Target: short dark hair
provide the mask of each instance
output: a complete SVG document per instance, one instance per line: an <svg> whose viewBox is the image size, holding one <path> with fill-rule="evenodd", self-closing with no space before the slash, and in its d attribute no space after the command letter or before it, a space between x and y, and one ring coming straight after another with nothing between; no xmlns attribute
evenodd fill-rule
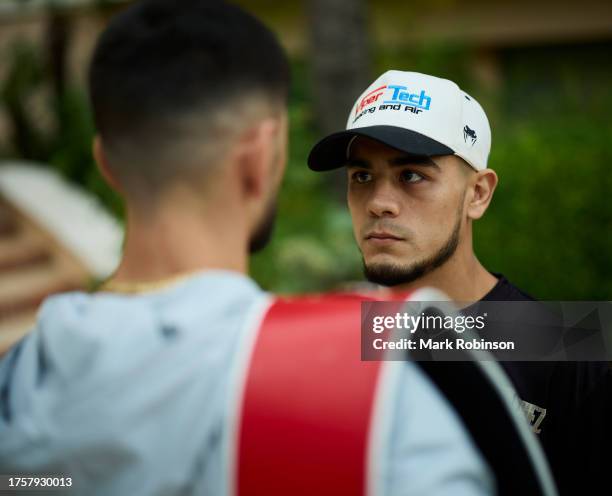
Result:
<svg viewBox="0 0 612 496"><path fill-rule="evenodd" d="M113 18L97 42L89 72L89 88L95 123L106 147L128 142L134 149L159 148L172 143L172 130L176 130L175 121L184 117L213 115L219 110L253 96L261 97L273 104L286 105L290 76L288 60L275 35L257 19L237 6L216 0L141 0Z"/></svg>

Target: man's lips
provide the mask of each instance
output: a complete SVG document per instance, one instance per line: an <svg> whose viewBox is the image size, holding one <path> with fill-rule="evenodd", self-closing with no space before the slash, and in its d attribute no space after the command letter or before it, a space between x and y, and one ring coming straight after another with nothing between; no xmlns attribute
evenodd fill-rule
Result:
<svg viewBox="0 0 612 496"><path fill-rule="evenodd" d="M378 243L388 243L396 241L402 241L405 239L390 233L378 231L368 233L365 237L366 240Z"/></svg>

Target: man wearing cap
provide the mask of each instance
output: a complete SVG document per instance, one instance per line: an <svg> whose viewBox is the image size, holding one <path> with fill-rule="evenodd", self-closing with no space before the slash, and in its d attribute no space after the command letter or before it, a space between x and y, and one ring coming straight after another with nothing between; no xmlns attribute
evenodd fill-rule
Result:
<svg viewBox="0 0 612 496"><path fill-rule="evenodd" d="M451 81L419 73L391 70L380 76L356 101L348 117L346 129L324 138L315 145L308 158L308 167L318 172L345 166L348 176L348 205L352 218L355 237L363 258L365 276L370 281L400 292L426 286L439 288L454 300L461 302L492 301L529 301L531 297L508 281L503 275L490 272L481 264L473 250L473 222L484 215L492 199L498 180L497 174L487 164L491 143L491 132L486 114L477 101ZM611 437L607 419L611 418L612 380L608 364L577 362L505 362L504 368L512 380L532 428L541 440L562 493L575 494L605 481L605 462Z"/></svg>

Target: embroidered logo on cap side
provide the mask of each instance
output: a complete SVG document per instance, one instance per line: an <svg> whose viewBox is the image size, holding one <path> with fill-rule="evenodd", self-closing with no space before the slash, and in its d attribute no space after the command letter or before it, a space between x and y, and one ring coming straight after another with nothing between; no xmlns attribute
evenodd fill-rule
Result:
<svg viewBox="0 0 612 496"><path fill-rule="evenodd" d="M463 130L464 140L467 144L468 138L471 140L471 145L473 146L477 140L477 136L475 130L471 129L466 124Z"/></svg>

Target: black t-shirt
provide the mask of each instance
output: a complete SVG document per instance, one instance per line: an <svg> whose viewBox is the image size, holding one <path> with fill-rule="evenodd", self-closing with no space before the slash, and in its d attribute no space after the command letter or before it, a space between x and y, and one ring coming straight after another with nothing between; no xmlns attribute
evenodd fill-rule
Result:
<svg viewBox="0 0 612 496"><path fill-rule="evenodd" d="M608 362L543 362L500 362L512 381L533 429L537 434L547 456L561 495L612 494L612 373ZM481 299L484 301L530 301L535 299L513 285L503 275L495 274L499 280L492 290Z"/></svg>

